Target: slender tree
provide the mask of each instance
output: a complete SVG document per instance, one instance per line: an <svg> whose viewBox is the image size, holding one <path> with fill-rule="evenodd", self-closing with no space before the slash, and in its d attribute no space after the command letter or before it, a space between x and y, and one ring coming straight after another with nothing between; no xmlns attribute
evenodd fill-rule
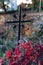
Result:
<svg viewBox="0 0 43 65"><path fill-rule="evenodd" d="M34 9L40 10L39 9L39 4L40 0L32 0L34 5Z"/></svg>
<svg viewBox="0 0 43 65"><path fill-rule="evenodd" d="M4 5L4 3L5 1L9 1L10 0L0 0L0 2L1 2L3 6L2 6L6 13L5 3Z"/></svg>

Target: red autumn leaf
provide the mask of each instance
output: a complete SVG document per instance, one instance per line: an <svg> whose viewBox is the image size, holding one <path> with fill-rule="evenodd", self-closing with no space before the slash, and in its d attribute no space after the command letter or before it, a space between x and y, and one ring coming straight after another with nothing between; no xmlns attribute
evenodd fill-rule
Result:
<svg viewBox="0 0 43 65"><path fill-rule="evenodd" d="M6 53L6 58L9 58L11 56L12 52L12 50L7 50Z"/></svg>
<svg viewBox="0 0 43 65"><path fill-rule="evenodd" d="M21 53L18 47L16 47L15 50L14 54L15 52L15 55L20 55Z"/></svg>
<svg viewBox="0 0 43 65"><path fill-rule="evenodd" d="M0 65L2 65L2 58L0 58Z"/></svg>

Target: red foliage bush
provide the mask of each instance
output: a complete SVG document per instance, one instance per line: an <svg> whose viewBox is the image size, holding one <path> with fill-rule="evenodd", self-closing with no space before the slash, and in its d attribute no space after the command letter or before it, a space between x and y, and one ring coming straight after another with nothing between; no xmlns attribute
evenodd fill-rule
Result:
<svg viewBox="0 0 43 65"><path fill-rule="evenodd" d="M6 54L6 58L7 58L11 59L10 60L9 64L10 63L9 65L28 65L30 63L31 64L37 62L39 57L40 57L40 55L42 56L43 56L43 54L42 55L41 54L42 53L43 53L43 48L43 46L42 46L38 43L37 42L33 48L32 43L30 40L29 42L21 43L15 47L15 51L14 49L13 54L12 51L11 50L7 52L9 53ZM12 58L9 58L10 56ZM11 56L11 52L12 54Z"/></svg>

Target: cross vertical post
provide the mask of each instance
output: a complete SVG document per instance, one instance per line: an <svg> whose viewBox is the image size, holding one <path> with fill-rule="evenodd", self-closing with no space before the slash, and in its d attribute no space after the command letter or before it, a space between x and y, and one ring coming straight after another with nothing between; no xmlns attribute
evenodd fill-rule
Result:
<svg viewBox="0 0 43 65"><path fill-rule="evenodd" d="M20 40L20 33L21 21L21 7L20 5L19 16L19 21L18 32L18 40Z"/></svg>

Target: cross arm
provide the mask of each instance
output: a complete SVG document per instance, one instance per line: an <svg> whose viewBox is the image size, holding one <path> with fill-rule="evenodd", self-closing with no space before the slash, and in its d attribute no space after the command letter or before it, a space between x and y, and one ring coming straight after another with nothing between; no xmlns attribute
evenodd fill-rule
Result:
<svg viewBox="0 0 43 65"><path fill-rule="evenodd" d="M7 24L18 23L20 22L18 21L6 21ZM26 22L33 22L30 20L21 20L21 23Z"/></svg>

